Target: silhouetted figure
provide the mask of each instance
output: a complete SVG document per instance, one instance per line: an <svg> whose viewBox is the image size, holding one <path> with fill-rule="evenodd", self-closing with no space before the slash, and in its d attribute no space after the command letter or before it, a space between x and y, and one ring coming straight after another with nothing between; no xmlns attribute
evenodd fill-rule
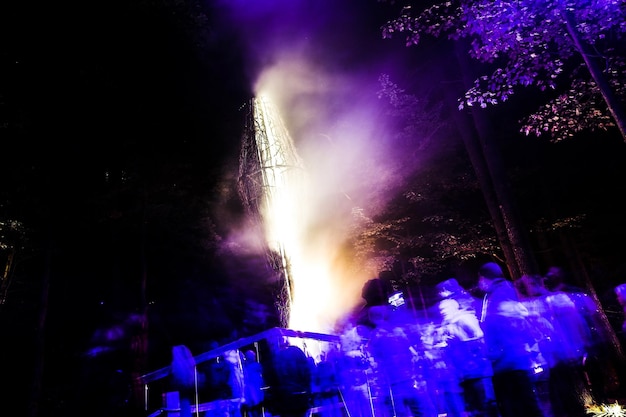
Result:
<svg viewBox="0 0 626 417"><path fill-rule="evenodd" d="M550 292L543 285L543 279L539 276L525 276L520 280L524 287L527 297L527 305L533 306L534 311L531 317L536 313L540 315L544 321L534 320L536 332L541 338L538 342L541 353L545 359L548 367L548 386L551 410L554 417L582 417L586 415L585 399L590 398L590 391L585 377L584 363L588 346L590 342L590 331L584 318L577 309L575 304L566 292Z"/></svg>
<svg viewBox="0 0 626 417"><path fill-rule="evenodd" d="M448 355L454 363L463 391L463 397L465 401L465 409L473 416L497 417L498 413L494 389L492 380L493 372L491 364L487 356L487 351L484 339L484 334L474 310L462 309L456 300L450 298L442 300L439 304L439 309L442 316L441 326L446 338Z"/></svg>
<svg viewBox="0 0 626 417"><path fill-rule="evenodd" d="M491 361L494 374L493 383L499 410L502 417L543 417L535 389L531 369L532 365L531 356L527 346L535 343L529 323L526 318L527 312L523 305L519 302L516 291L512 283L506 279L501 268L497 263L489 262L480 267L478 274L478 284L480 289L485 292L481 317L481 325L484 332L488 355Z"/></svg>
<svg viewBox="0 0 626 417"><path fill-rule="evenodd" d="M551 349L554 327L549 320L548 307L546 298L551 292L545 288L543 283L544 279L539 275L524 275L514 283L517 290L521 301L528 311L527 319L530 323L535 341L535 344L529 347L532 354L535 384L540 403L545 415L552 416L549 383L549 367L548 360L544 357L544 352L549 353Z"/></svg>
<svg viewBox="0 0 626 417"><path fill-rule="evenodd" d="M411 346L411 342L403 327L390 320L390 308L386 306L377 306L370 309L370 318L375 327L371 333L368 345L369 352L375 362L375 376L377 380L378 393L385 401L387 415L402 417L424 417L437 415L426 390L417 390L414 372L413 361L417 353Z"/></svg>
<svg viewBox="0 0 626 417"><path fill-rule="evenodd" d="M275 379L272 383L271 390L271 402L268 406L270 412L281 417L304 417L311 406L311 393L312 375L309 361L303 350L296 346L292 345L287 345L276 351L273 363L273 367L275 374Z"/></svg>
<svg viewBox="0 0 626 417"><path fill-rule="evenodd" d="M142 315L131 313L116 320L113 324L99 328L92 335L88 349L83 356L82 377L78 395L80 407L94 417L123 416L129 416L138 411L132 401L132 374L134 367L135 352L133 350L133 342L141 331Z"/></svg>
<svg viewBox="0 0 626 417"><path fill-rule="evenodd" d="M620 284L614 287L614 292L622 311L621 322L617 334L623 350L626 348L626 283Z"/></svg>
<svg viewBox="0 0 626 417"><path fill-rule="evenodd" d="M246 417L261 417L263 414L263 409L264 393L263 389L265 384L264 382L262 366L257 360L256 352L249 350L244 353L245 359L243 363L244 381L244 395L245 401L242 408Z"/></svg>
<svg viewBox="0 0 626 417"><path fill-rule="evenodd" d="M571 283L569 275L565 270L565 269L559 266L550 266L547 271L544 277L544 287L553 292L582 293L586 292L580 287L576 286Z"/></svg>
<svg viewBox="0 0 626 417"><path fill-rule="evenodd" d="M241 416L241 407L244 401L244 377L240 354L238 350L229 350L212 360L199 364L198 369L203 375L204 382L200 394L200 402L214 402L214 407L206 413L208 417L237 417Z"/></svg>
<svg viewBox="0 0 626 417"><path fill-rule="evenodd" d="M172 356L170 380L172 390L178 391L179 397L180 417L191 417L191 407L194 397L196 385L195 360L190 350L185 345L177 345L172 348Z"/></svg>
<svg viewBox="0 0 626 417"><path fill-rule="evenodd" d="M389 291L383 280L379 278L375 278L367 281L362 288L361 295L365 303L360 312L357 313L356 322L357 325L364 325L371 328L375 327L375 324L371 322L369 312L372 307L388 305L388 301Z"/></svg>
<svg viewBox="0 0 626 417"><path fill-rule="evenodd" d="M551 266L545 277L545 284L554 294L563 294L559 297L553 296L555 302L564 301L560 305L575 309L577 315L584 323L580 326L586 329L580 336L584 345L583 368L590 385L591 393L594 403L609 403L608 391L617 389L618 381L616 366L614 362L615 348L612 339L612 330L602 310L602 306L584 289L573 285L569 281L569 276L564 269L558 266ZM572 323L565 322L562 326L572 326ZM565 302L566 297L570 302Z"/></svg>
<svg viewBox="0 0 626 417"><path fill-rule="evenodd" d="M481 301L475 297L462 287L455 278L450 278L437 284L436 287L437 292L440 299L453 299L457 301L461 310L468 310L472 312L477 316L481 307Z"/></svg>
<svg viewBox="0 0 626 417"><path fill-rule="evenodd" d="M621 324L618 329L617 334L618 339L622 352L626 352L626 283L618 285L614 288L614 292L621 307L622 311ZM618 365L618 373L620 384L621 382L620 391L622 396L626 390L626 368L626 364L622 360Z"/></svg>
<svg viewBox="0 0 626 417"><path fill-rule="evenodd" d="M245 399L244 386L244 373L241 355L238 350L234 349L225 352L224 356L225 362L229 365L230 369L228 384L231 393L225 415L227 417L241 417L241 409Z"/></svg>
<svg viewBox="0 0 626 417"><path fill-rule="evenodd" d="M453 417L464 415L464 402L460 382L460 377L451 354L448 343L449 336L441 323L433 323L422 328L421 346L424 350L424 355L427 361L420 370L425 381L429 394L438 414L444 414ZM452 302L454 300L445 300Z"/></svg>
<svg viewBox="0 0 626 417"><path fill-rule="evenodd" d="M340 386L341 380L338 373L340 368L339 351L333 347L327 352L322 352L320 356L320 361L314 366L313 381L313 405L320 408L319 417L343 417L343 412L342 408L343 402L340 392Z"/></svg>
<svg viewBox="0 0 626 417"><path fill-rule="evenodd" d="M342 331L340 337L341 354L338 366L338 373L340 381L340 387L342 398L351 417L373 417L374 413L374 401L372 397L372 366L366 348L372 329L364 325L357 325L351 321L347 321Z"/></svg>
<svg viewBox="0 0 626 417"><path fill-rule="evenodd" d="M622 334L626 334L626 284L621 284L614 287L614 292L617 298L617 300L620 305L622 309L623 316L622 317L622 321L621 330Z"/></svg>

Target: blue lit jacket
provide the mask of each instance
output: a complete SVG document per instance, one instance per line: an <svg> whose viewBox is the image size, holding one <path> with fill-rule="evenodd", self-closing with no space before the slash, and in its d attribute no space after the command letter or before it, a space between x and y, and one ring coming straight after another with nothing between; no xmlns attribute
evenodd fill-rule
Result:
<svg viewBox="0 0 626 417"><path fill-rule="evenodd" d="M485 334L485 341L487 348L487 354L492 363L494 374L507 371L522 370L530 371L532 364L529 347L535 343L530 324L527 318L527 310L518 300L517 294L511 282L503 278L494 280L487 292L483 305L484 314L482 319L482 327Z"/></svg>

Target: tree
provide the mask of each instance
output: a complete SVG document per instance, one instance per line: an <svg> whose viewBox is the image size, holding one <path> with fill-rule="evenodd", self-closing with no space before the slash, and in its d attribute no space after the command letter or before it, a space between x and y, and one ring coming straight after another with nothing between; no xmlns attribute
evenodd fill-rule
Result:
<svg viewBox="0 0 626 417"><path fill-rule="evenodd" d="M626 142L626 117L623 99L626 95L626 62L625 58L626 8L623 0L535 0L516 1L492 0L454 0L436 4L416 14L411 6L420 2L412 1L403 8L400 16L386 23L382 29L383 37L390 38L396 33L406 33L406 46L419 44L422 35L445 36L455 40L471 38L470 56L481 62L495 65L492 74L479 77L460 100L459 107L478 105L482 108L508 100L520 87L535 86L541 91L554 90L555 94L536 111L522 120L521 132L539 135L549 134L554 142L563 140L583 130L604 130L615 125Z"/></svg>
<svg viewBox="0 0 626 417"><path fill-rule="evenodd" d="M494 139L496 132L491 126L484 113L479 111L459 112L454 104L447 106L446 116L442 115L443 103L454 103L462 83L454 80L462 79L465 85L472 84L467 75L469 64L464 54L446 54L439 54L432 65L438 68L447 68L437 73L442 77L439 83L433 83L432 75L427 86L439 85L438 91L441 96L427 101L423 99L433 94L420 93L418 98L404 92L383 76L381 82L383 88L378 96L388 98L393 110L391 114L398 119L402 129L401 137L413 136L412 141L402 141L416 147L419 154L410 154L412 159L409 164L422 165L422 162L416 163L416 156L422 159L438 150L432 146L436 143L440 148L444 142L441 134L450 134L453 127L457 137L461 138L479 184L511 276L516 277L529 273L536 273L537 267L529 241L514 202L499 153L499 144ZM431 199L435 199L433 192L423 193ZM475 254L484 253L480 247L475 247ZM454 122L443 124L443 120L450 120L450 115ZM449 55L458 56L455 62ZM432 140L436 133L438 141Z"/></svg>
<svg viewBox="0 0 626 417"><path fill-rule="evenodd" d="M382 212L370 219L361 209L352 210L353 224L350 242L353 246L355 263L359 265L366 265L379 272L386 271L392 278L392 286L434 285L437 281L452 274L460 265L477 258L497 257L502 260L502 254L497 244L496 236L481 201L481 189L468 166L467 156L456 137L455 124L448 123L441 99L423 91L418 95L409 94L384 74L379 79L381 87L377 97L387 102L387 113L395 123L395 140L403 151L398 158L397 164L416 167L403 180L396 193ZM406 149L416 150L406 153Z"/></svg>
<svg viewBox="0 0 626 417"><path fill-rule="evenodd" d="M354 239L355 258L358 264L375 263L379 272L400 269L398 280L404 283L434 283L467 261L477 258L498 257L502 256L496 240L494 231L480 202L480 193L463 157L457 152L443 155L437 159L448 163L434 163L417 172L405 185L406 191L394 198L385 211L373 219L365 218L360 210L354 212L356 228Z"/></svg>

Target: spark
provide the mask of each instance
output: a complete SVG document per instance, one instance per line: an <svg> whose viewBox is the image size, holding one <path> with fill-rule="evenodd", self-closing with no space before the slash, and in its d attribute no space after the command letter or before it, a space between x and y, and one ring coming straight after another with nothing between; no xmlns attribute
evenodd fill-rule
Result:
<svg viewBox="0 0 626 417"><path fill-rule="evenodd" d="M598 417L626 417L626 409L622 408L622 406L616 402L613 404L608 404L592 405L587 408L587 414L589 414Z"/></svg>

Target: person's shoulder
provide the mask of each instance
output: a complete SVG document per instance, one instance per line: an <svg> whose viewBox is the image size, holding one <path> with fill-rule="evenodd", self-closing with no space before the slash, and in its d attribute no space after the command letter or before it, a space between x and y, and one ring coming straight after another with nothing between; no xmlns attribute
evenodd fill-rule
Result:
<svg viewBox="0 0 626 417"><path fill-rule="evenodd" d="M583 288L572 284L566 283L565 283L560 287L560 291L573 294L587 294L587 291Z"/></svg>
<svg viewBox="0 0 626 417"><path fill-rule="evenodd" d="M496 288L510 288L515 289L514 285L512 281L506 278L502 277L503 278L497 278L493 280L493 282L492 286Z"/></svg>
<svg viewBox="0 0 626 417"><path fill-rule="evenodd" d="M290 345L285 347L278 352L281 357L284 358L289 358L298 359L305 358L306 360L306 355L303 350L299 347L295 345Z"/></svg>
<svg viewBox="0 0 626 417"><path fill-rule="evenodd" d="M503 278L495 281L493 284L491 289L492 297L504 300L510 300L517 301L518 299L517 292L515 288L513 283L507 279Z"/></svg>

